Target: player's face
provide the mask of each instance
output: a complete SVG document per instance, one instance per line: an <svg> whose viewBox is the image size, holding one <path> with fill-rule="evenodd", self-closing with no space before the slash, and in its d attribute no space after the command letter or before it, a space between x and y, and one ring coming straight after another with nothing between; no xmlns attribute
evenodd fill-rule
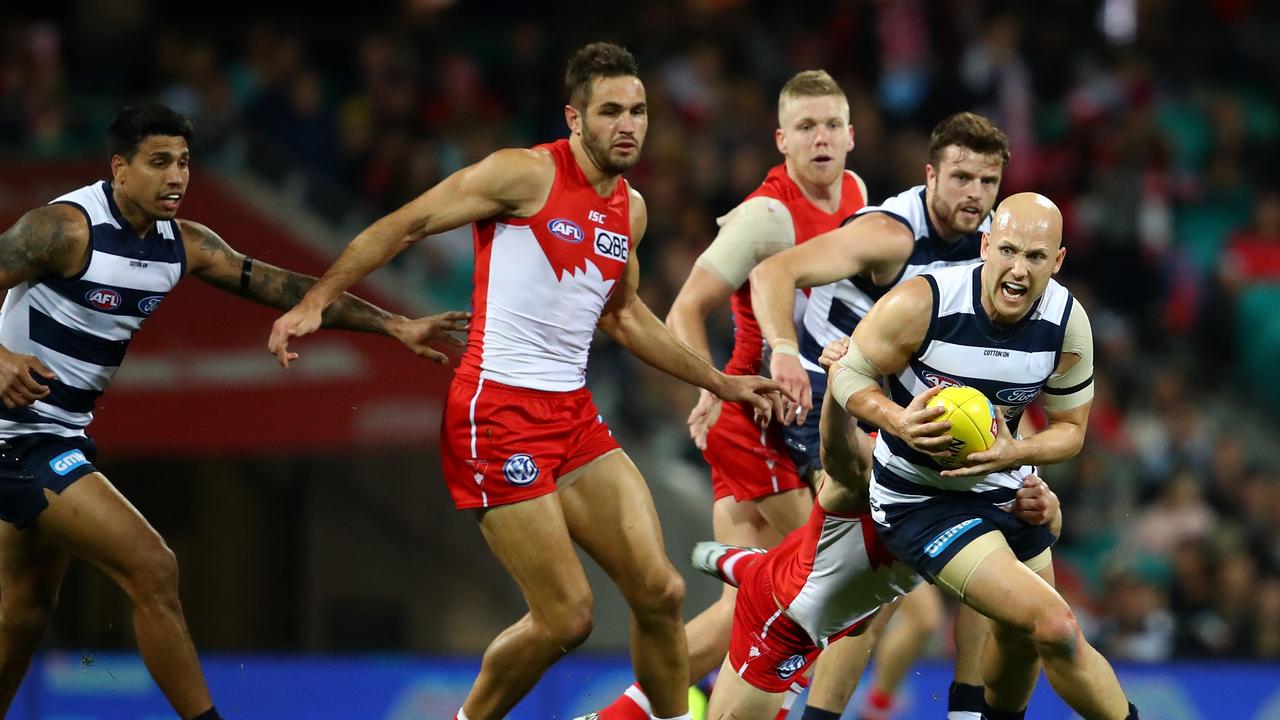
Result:
<svg viewBox="0 0 1280 720"><path fill-rule="evenodd" d="M594 79L586 112L576 116L581 134L583 148L596 166L607 175L619 175L630 169L638 162L647 130L648 120L645 90L640 80L632 75Z"/></svg>
<svg viewBox="0 0 1280 720"><path fill-rule="evenodd" d="M984 155L956 145L944 147L937 168L930 164L926 166L926 185L931 194L930 207L938 222L945 226L937 229L945 235L955 235L975 232L994 206L1002 176L1003 164L1001 157L996 154Z"/></svg>
<svg viewBox="0 0 1280 720"><path fill-rule="evenodd" d="M1050 279L1060 269L1066 250L1061 245L1061 224L1039 219L1019 222L1012 214L1001 212L995 218L991 232L984 235L980 254L985 262L982 272L983 305L992 321L1001 324L1012 324L1022 319L1030 310L1035 301L1044 293Z"/></svg>
<svg viewBox="0 0 1280 720"><path fill-rule="evenodd" d="M776 143L794 172L804 180L813 184L828 185L836 181L844 170L847 156L854 146L853 128L849 120L849 108L846 99L837 95L812 97L786 97L779 107L780 126L776 133Z"/></svg>
<svg viewBox="0 0 1280 720"><path fill-rule="evenodd" d="M144 138L131 159L127 160L119 155L113 156L112 163L114 186L134 207L153 220L165 220L174 218L189 183L189 163L190 155L186 139L180 136L151 135Z"/></svg>

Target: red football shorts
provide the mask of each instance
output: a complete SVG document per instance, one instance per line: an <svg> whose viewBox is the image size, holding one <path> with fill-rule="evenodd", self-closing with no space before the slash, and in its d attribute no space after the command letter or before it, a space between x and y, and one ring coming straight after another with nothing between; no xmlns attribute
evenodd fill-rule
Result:
<svg viewBox="0 0 1280 720"><path fill-rule="evenodd" d="M722 407L718 420L709 430L705 450L703 454L711 469L714 496L716 500L731 496L739 501L747 501L807 486L798 474L795 465L785 448L780 428L772 423L762 430L753 420L751 407L743 404L725 402Z"/></svg>
<svg viewBox="0 0 1280 720"><path fill-rule="evenodd" d="M549 392L508 386L492 381L456 375L450 387L441 424L441 457L445 482L458 509L503 506L555 492L558 478L619 447L586 388L565 392Z"/></svg>

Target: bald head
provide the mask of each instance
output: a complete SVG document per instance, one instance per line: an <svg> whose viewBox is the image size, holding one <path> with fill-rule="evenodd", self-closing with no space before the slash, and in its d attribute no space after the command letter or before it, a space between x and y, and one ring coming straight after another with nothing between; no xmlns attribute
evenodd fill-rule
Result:
<svg viewBox="0 0 1280 720"><path fill-rule="evenodd" d="M996 209L992 223L992 234L999 236L1019 236L1027 240L1047 240L1051 249L1056 250L1061 244L1063 222L1061 212L1053 202L1043 195L1032 192L1025 192L1010 196L1000 203Z"/></svg>

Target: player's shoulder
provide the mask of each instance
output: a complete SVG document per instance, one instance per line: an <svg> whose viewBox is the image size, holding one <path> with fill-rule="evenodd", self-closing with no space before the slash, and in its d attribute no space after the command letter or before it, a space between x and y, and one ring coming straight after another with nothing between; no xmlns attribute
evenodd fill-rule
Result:
<svg viewBox="0 0 1280 720"><path fill-rule="evenodd" d="M177 217L174 221L178 227L181 237L187 242L205 242L220 239L216 232L204 224L191 220Z"/></svg>
<svg viewBox="0 0 1280 720"><path fill-rule="evenodd" d="M6 235L11 233L16 237L37 241L60 242L87 242L89 237L89 222L84 211L77 206L67 202L56 202L34 208L23 215L14 225Z"/></svg>
<svg viewBox="0 0 1280 720"><path fill-rule="evenodd" d="M535 147L533 148L505 148L494 151L477 163L476 168L486 171L496 177L505 177L516 180L555 173L555 161L549 149L545 147Z"/></svg>
<svg viewBox="0 0 1280 720"><path fill-rule="evenodd" d="M925 276L916 276L898 284L879 300L878 304L884 305L886 310L892 311L896 315L906 318L921 316L927 317L932 313L934 288Z"/></svg>
<svg viewBox="0 0 1280 720"><path fill-rule="evenodd" d="M753 224L774 224L791 226L792 218L790 209L785 202L777 198L766 195L753 195L746 198L724 215L717 219L717 225L721 227L740 223Z"/></svg>

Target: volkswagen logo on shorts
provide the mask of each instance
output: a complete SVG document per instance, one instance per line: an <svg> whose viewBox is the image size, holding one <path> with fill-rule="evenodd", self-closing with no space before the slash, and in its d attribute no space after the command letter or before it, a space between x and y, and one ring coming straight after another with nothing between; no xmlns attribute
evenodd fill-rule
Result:
<svg viewBox="0 0 1280 720"><path fill-rule="evenodd" d="M533 483L539 475L539 469L531 455L522 453L511 456L503 465L503 474L507 481L514 485L523 486Z"/></svg>
<svg viewBox="0 0 1280 720"><path fill-rule="evenodd" d="M790 657L779 663L776 668L776 673L779 678L784 680L790 678L806 664L805 656L798 654Z"/></svg>
<svg viewBox="0 0 1280 720"><path fill-rule="evenodd" d="M996 393L996 397L1000 402L1016 405L1023 405L1031 402L1037 395L1040 391L1040 387L1017 387L1002 389Z"/></svg>
<svg viewBox="0 0 1280 720"><path fill-rule="evenodd" d="M113 311L120 307L122 300L120 293L113 289L109 288L96 288L86 293L86 301L93 307L99 310L106 311Z"/></svg>
<svg viewBox="0 0 1280 720"><path fill-rule="evenodd" d="M142 299L138 302L138 309L145 315L150 315L158 306L165 296L149 296Z"/></svg>

